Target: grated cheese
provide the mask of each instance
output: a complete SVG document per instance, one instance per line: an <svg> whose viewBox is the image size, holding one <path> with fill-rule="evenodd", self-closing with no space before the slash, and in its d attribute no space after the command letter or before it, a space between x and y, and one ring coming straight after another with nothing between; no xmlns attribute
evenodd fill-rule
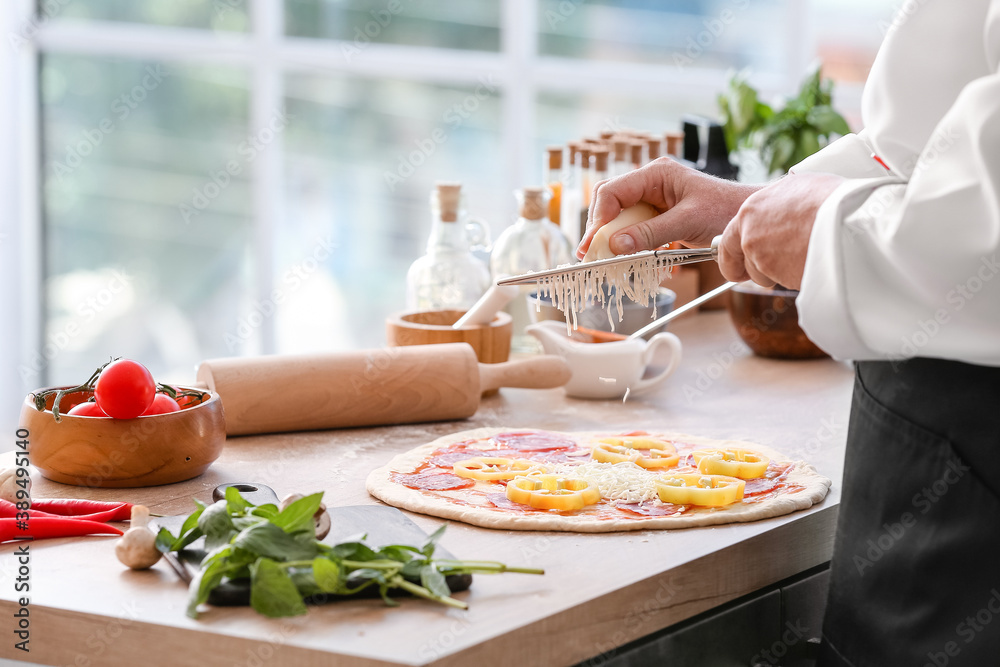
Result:
<svg viewBox="0 0 1000 667"><path fill-rule="evenodd" d="M610 463L591 461L583 464L560 464L553 467L552 473L586 480L597 485L603 497L614 506L620 503L636 503L643 501L657 505L662 504L653 481L655 475L650 475L649 471L631 462Z"/></svg>
<svg viewBox="0 0 1000 667"><path fill-rule="evenodd" d="M538 285L538 295L551 298L553 306L565 312L568 332L578 327L577 313L583 311L591 301L607 307L609 322L613 332L615 325L611 308L613 304L618 315L618 322L622 321L624 313L622 301L625 296L644 307L653 302L652 320L656 318L656 298L661 283L669 274L669 260L647 256L630 261L595 267L581 271L572 271L540 279ZM562 265L558 268L569 267L574 265Z"/></svg>

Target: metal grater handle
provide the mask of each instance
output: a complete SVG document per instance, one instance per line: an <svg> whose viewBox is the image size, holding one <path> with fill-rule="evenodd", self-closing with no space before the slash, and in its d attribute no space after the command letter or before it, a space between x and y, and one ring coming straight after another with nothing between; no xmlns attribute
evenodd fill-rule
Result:
<svg viewBox="0 0 1000 667"><path fill-rule="evenodd" d="M658 268L665 268L669 266L689 264L713 260L718 260L718 247L721 241L722 236L716 236L713 240L711 246L707 248L653 250L568 266L499 279L495 283L500 286L529 284L536 283L545 278L588 271L595 268L637 261L651 257L655 259Z"/></svg>

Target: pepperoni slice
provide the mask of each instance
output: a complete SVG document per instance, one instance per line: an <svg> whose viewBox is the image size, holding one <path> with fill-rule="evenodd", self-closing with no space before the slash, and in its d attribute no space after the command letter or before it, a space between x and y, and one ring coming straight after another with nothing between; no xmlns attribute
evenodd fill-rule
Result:
<svg viewBox="0 0 1000 667"><path fill-rule="evenodd" d="M660 505L647 504L639 503L621 504L617 505L617 509L644 516L672 516L681 514L685 512L687 508L686 506L667 503Z"/></svg>
<svg viewBox="0 0 1000 667"><path fill-rule="evenodd" d="M426 490L449 490L467 488L475 485L475 480L462 478L450 473L416 473L410 474L394 473L392 477L393 481L413 489Z"/></svg>
<svg viewBox="0 0 1000 667"><path fill-rule="evenodd" d="M591 453L591 449L577 449L573 450L558 450L531 452L526 452L527 458L541 462L550 463L561 463L572 462L577 463L582 462L589 457Z"/></svg>
<svg viewBox="0 0 1000 667"><path fill-rule="evenodd" d="M477 457L519 458L521 453L515 450L503 449L483 450L463 447L459 449L445 449L437 450L428 461L429 465L451 469L455 463Z"/></svg>
<svg viewBox="0 0 1000 667"><path fill-rule="evenodd" d="M780 464L770 463L763 477L745 481L744 497L748 497L771 492L775 490L782 483L784 478L793 469L794 464L790 463L786 464Z"/></svg>
<svg viewBox="0 0 1000 667"><path fill-rule="evenodd" d="M479 454L473 450L470 450L463 447L462 449L453 450L443 449L437 450L427 462L432 466L450 468L457 462L478 456Z"/></svg>
<svg viewBox="0 0 1000 667"><path fill-rule="evenodd" d="M504 447L524 452L537 451L547 451L576 448L578 446L575 441L549 432L541 431L537 432L516 432L499 434L493 437L492 441L499 447Z"/></svg>

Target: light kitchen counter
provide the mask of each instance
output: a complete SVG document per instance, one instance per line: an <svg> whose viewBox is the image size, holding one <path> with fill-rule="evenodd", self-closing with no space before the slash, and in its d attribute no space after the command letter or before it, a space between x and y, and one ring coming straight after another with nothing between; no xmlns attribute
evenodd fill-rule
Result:
<svg viewBox="0 0 1000 667"><path fill-rule="evenodd" d="M264 483L281 494L325 490L328 506L376 503L365 491L366 474L396 454L455 431L490 426L560 430L656 429L754 441L810 462L835 483L824 502L804 512L754 523L677 531L641 531L591 535L490 530L453 522L441 543L458 558L487 559L546 569L546 575L477 575L470 591L456 595L470 604L467 612L405 598L400 608L386 608L380 600L359 600L312 607L306 616L276 620L260 617L247 608L210 608L197 622L184 616L187 590L163 561L147 572L126 571L114 558L112 537L41 541L30 546L30 654L15 650L12 613L17 607L13 579L18 570L13 545L0 546L2 657L58 665L166 665L207 667L241 665L565 665L601 655L619 646L823 563L830 558L838 502L853 371L846 365L829 360L785 361L757 358L740 342L724 311L685 317L670 328L684 341L684 360L675 375L651 394L622 401L568 400L561 390L506 390L484 400L477 414L466 421L235 438L229 440L220 459L201 477L175 485L133 490L75 488L36 478L32 492L35 497L74 497L141 502L160 514L183 514L193 509L192 496L207 502L215 485L235 481ZM428 533L441 522L436 518L409 514Z"/></svg>

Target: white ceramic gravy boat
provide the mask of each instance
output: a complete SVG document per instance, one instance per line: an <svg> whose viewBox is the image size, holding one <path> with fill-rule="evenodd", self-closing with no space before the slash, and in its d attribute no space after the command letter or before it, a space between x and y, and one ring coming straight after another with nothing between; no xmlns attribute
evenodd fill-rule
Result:
<svg viewBox="0 0 1000 667"><path fill-rule="evenodd" d="M661 383L675 371L681 359L682 347L679 338L672 333L660 332L647 341L640 338L628 338L611 342L593 343L578 342L566 335L566 324L549 320L529 326L525 331L540 341L546 354L560 355L568 362L572 373L570 380L564 387L567 395L580 398L611 399L648 391Z"/></svg>

